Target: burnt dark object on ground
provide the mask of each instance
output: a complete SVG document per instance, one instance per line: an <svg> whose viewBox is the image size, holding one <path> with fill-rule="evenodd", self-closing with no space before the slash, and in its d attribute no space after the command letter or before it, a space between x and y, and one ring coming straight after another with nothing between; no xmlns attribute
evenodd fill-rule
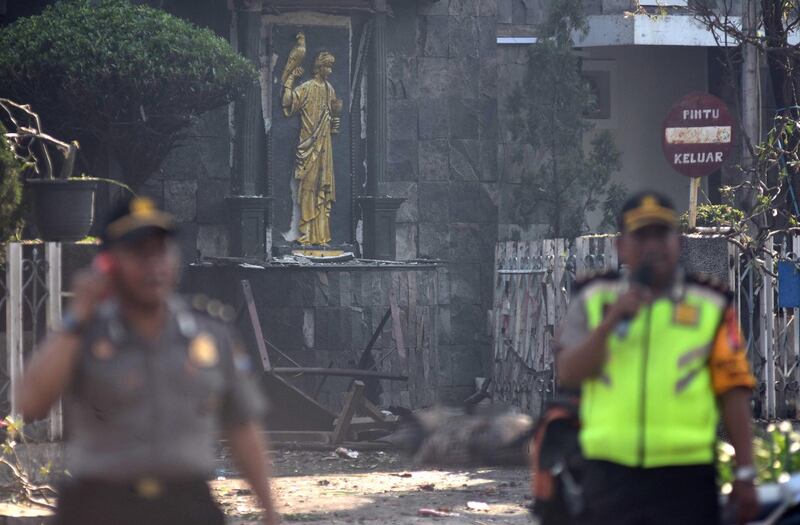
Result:
<svg viewBox="0 0 800 525"><path fill-rule="evenodd" d="M529 461L528 449L534 426L532 418L526 415L492 407L466 407L462 408L438 406L414 412L394 407L391 411L401 417L401 426L399 430L384 439L412 456L414 462L419 465L451 465L466 466L527 465Z"/></svg>

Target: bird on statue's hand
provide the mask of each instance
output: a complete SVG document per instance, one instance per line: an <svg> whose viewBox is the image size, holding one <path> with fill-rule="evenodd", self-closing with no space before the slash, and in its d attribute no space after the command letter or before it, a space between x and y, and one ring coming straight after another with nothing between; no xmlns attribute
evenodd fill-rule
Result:
<svg viewBox="0 0 800 525"><path fill-rule="evenodd" d="M306 38L303 32L299 32L296 36L297 43L288 56L286 67L284 69L282 77L282 82L285 86L286 81L293 71L301 65L306 55Z"/></svg>

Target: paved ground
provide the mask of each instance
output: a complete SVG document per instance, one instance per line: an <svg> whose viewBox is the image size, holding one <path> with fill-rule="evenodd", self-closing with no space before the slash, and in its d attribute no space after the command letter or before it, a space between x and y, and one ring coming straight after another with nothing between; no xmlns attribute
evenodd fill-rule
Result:
<svg viewBox="0 0 800 525"><path fill-rule="evenodd" d="M275 472L274 486L284 523L315 522L322 524L377 524L398 525L432 523L444 525L533 524L525 507L529 502L528 472L525 468L425 469L415 468L397 452L362 452L357 459L343 458L330 452L276 451L271 454ZM212 482L212 490L226 513L230 525L257 525L259 517L255 501L245 482L231 469L228 461L223 458L218 471L219 478ZM0 498L0 525L46 525L51 523L48 511L43 508L12 502L7 495ZM420 509L433 509L453 515L448 517L425 517L419 515Z"/></svg>
<svg viewBox="0 0 800 525"><path fill-rule="evenodd" d="M522 468L502 469L491 468L434 470L430 469L413 469L404 458L393 452L362 452L357 459L343 459L331 453L320 452L278 451L273 453L275 472L274 483L281 513L285 522L322 522L332 524L366 523L405 524L427 523L484 525L489 523L532 524L525 507L529 490L527 470ZM256 524L258 518L253 499L245 483L231 472L222 472L224 478L211 484L232 525ZM420 517L419 510L424 508L444 511L457 516L441 518Z"/></svg>

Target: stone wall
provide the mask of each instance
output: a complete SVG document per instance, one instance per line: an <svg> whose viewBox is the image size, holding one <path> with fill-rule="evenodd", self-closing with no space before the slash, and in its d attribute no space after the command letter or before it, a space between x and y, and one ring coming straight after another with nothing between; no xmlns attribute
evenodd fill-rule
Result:
<svg viewBox="0 0 800 525"><path fill-rule="evenodd" d="M409 383L382 380L380 402L384 406L398 405L413 408L429 405L439 400L460 401L481 370L473 365L464 352L449 343L449 321L441 321L449 307L445 281L441 280L436 264L382 266L358 265L283 267L274 265L263 268L205 264L191 266L184 277L183 290L190 294L201 293L239 307L244 303L240 280L249 279L264 336L274 347L269 349L273 366L290 366L287 360L279 357L276 348L303 366L353 368L394 300L399 314L399 331L392 318L385 325L374 346L373 356L379 370L393 374L409 376ZM317 399L327 406L338 410L351 379L330 377L324 383ZM256 363L260 363L248 316L245 309L237 325ZM296 381L307 393L319 389L320 376L301 378ZM405 356L397 343L401 331Z"/></svg>
<svg viewBox="0 0 800 525"><path fill-rule="evenodd" d="M488 352L486 313L491 306L491 288L494 245L497 239L498 196L497 141L497 94L498 90L497 5L496 1L455 0L416 5L412 2L393 4L394 15L389 24L388 166L386 179L378 184L379 192L408 199L399 211L397 221L397 255L401 259L430 258L443 261L442 272L449 275L449 300L441 315L443 337L440 341L440 354L456 356L467 370L459 373L465 392L472 388L468 377L481 375Z"/></svg>
<svg viewBox="0 0 800 525"><path fill-rule="evenodd" d="M156 174L147 181L140 192L151 197L178 219L180 227L179 235L184 261L195 261L201 256L228 256L228 211L225 197L230 195L231 173L229 161L228 112L225 107L203 115L198 124L192 128L184 144L174 151Z"/></svg>

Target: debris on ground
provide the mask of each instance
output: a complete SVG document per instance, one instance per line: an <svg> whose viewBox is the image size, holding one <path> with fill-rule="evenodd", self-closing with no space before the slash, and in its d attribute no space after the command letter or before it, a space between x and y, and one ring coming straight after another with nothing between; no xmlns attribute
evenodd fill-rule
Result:
<svg viewBox="0 0 800 525"><path fill-rule="evenodd" d="M467 504L467 508L474 511L490 511L490 506L484 502L470 501Z"/></svg>
<svg viewBox="0 0 800 525"><path fill-rule="evenodd" d="M421 508L417 513L418 516L423 517L458 517L459 515L455 513L448 511L435 509L425 508Z"/></svg>
<svg viewBox="0 0 800 525"><path fill-rule="evenodd" d="M526 467L502 468L413 468L410 459L394 451L361 451L357 459L343 459L329 451L280 450L272 454L274 475L273 486L278 507L284 523L305 523L311 525L424 525L436 522L446 525L479 525L478 520L487 525L532 525L527 507L529 494L529 473ZM260 525L256 497L241 490L249 487L238 474L231 472L226 480L212 482L212 492L227 516L227 525ZM466 507L469 501L486 503L488 510L473 510ZM225 459L221 467L231 467L230 459ZM420 514L421 510L433 510L433 514ZM420 489L430 484L435 490Z"/></svg>
<svg viewBox="0 0 800 525"><path fill-rule="evenodd" d="M347 459L357 459L359 456L359 452L342 447L340 447L335 450L335 452L339 457Z"/></svg>
<svg viewBox="0 0 800 525"><path fill-rule="evenodd" d="M524 466L529 464L529 442L533 435L534 422L531 416L500 407L473 407L469 410L463 407L436 407L415 411L395 409L401 416L401 426L397 431L380 440L393 444L413 457L413 463L417 465L470 466L487 465L513 465Z"/></svg>

